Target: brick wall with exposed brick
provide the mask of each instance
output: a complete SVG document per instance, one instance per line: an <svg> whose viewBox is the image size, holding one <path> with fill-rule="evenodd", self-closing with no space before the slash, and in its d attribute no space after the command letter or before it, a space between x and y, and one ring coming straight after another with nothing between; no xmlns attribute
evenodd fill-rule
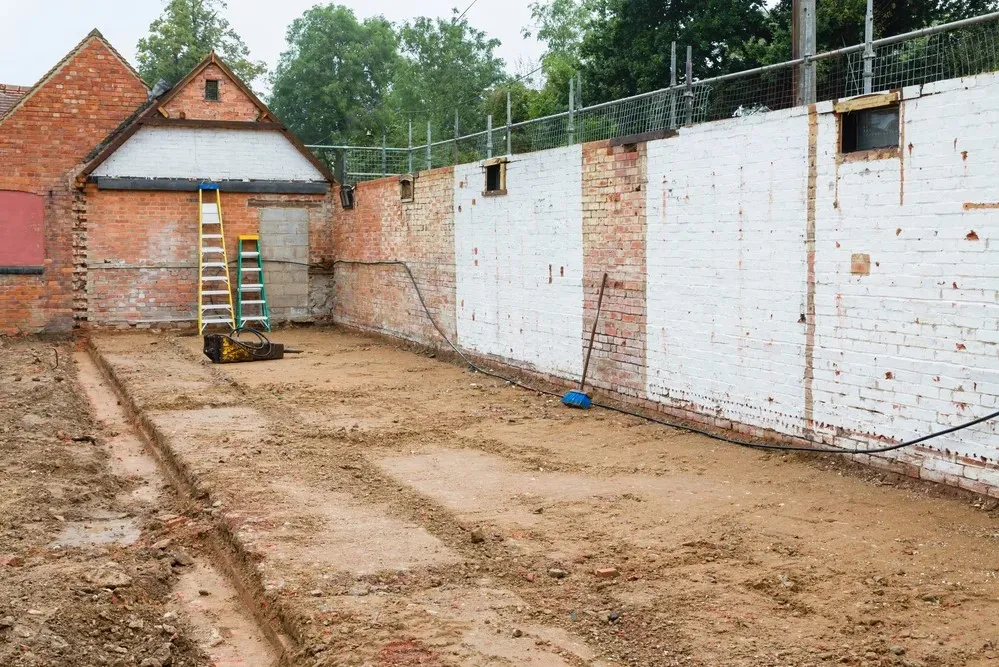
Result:
<svg viewBox="0 0 999 667"><path fill-rule="evenodd" d="M213 120L256 121L261 112L251 99L216 65L209 64L181 89L176 94L164 107L171 118L185 118L189 120ZM205 100L205 87L207 79L218 81L218 100ZM169 82L174 85L179 82Z"/></svg>
<svg viewBox="0 0 999 667"><path fill-rule="evenodd" d="M197 318L198 193L99 190L92 184L85 187L90 223L88 246L87 322L91 326L154 326L175 322L190 323ZM331 206L329 195L293 195L222 193L222 210L231 281L236 283L236 247L239 234L260 234L264 259L270 259L269 233L284 229L260 224L263 218L307 220L307 256L279 259L317 264L329 261L332 255ZM324 284L323 269L294 265L309 286L284 295L277 283L269 293L274 321L285 319L321 319L328 314L328 300L313 293L330 289ZM272 272L277 281L291 266L281 262L265 261L265 281ZM280 240L273 238L275 244L286 244L283 232Z"/></svg>
<svg viewBox="0 0 999 667"><path fill-rule="evenodd" d="M414 183L413 202L402 202L399 178L393 177L360 183L357 187L355 207L351 210L338 209L334 221L334 242L337 260L366 261L402 260L410 266L428 307L439 326L453 339L456 335L453 191L454 173L451 167L418 173ZM335 268L335 320L345 324L440 346L444 345L425 313L405 269L400 266L368 266L340 263Z"/></svg>
<svg viewBox="0 0 999 667"><path fill-rule="evenodd" d="M44 82L0 121L0 190L19 190L45 196L44 238L45 252L44 272L40 275L0 275L0 334L70 331L74 321L73 286L83 267L74 263L87 243L86 213L73 188L73 170L92 149L146 100L146 89L134 73L96 36L92 36Z"/></svg>
<svg viewBox="0 0 999 667"><path fill-rule="evenodd" d="M584 319L583 337L584 355L596 314L600 285L605 271L608 277L588 374L587 386L636 398L644 397L646 386L646 296L646 234L647 146L643 143L624 146L611 146L609 142L596 142L583 145L582 199L583 203Z"/></svg>
<svg viewBox="0 0 999 667"><path fill-rule="evenodd" d="M602 272L611 274L591 369L595 394L637 408L742 435L802 444L807 439L857 450L895 443L945 429L999 409L998 256L986 250L995 240L990 224L999 208L994 186L998 169L985 146L995 132L989 120L999 105L999 75L990 74L901 90L899 148L849 156L840 153L841 118L828 103L681 128L679 135L629 147L600 142L511 158L506 195L482 197L482 163L455 167L453 210L457 345L477 358L508 363L527 375L568 385L577 378L573 368L558 370L562 338L571 336L581 359L592 321ZM999 497L999 434L993 421L896 452L855 457L880 467ZM336 298L351 307L343 322L439 345L418 323L411 296L379 279L340 279ZM404 228L394 179L360 186L358 211L338 221L338 250L348 244L356 255L384 259L383 240ZM582 259L581 323L564 323L575 306L552 292L537 266L564 267L568 276L577 253ZM439 238L407 251L414 257L446 257ZM576 199L582 203L581 239L571 216ZM364 198L383 202L365 211Z"/></svg>

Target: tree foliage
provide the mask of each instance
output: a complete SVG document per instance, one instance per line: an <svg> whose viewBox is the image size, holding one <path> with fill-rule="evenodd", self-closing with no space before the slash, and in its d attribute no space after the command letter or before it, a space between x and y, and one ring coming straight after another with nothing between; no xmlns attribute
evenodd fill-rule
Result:
<svg viewBox="0 0 999 667"><path fill-rule="evenodd" d="M316 6L293 21L287 32L288 49L282 53L272 79L270 108L307 143L340 143L375 144L373 137L381 135L392 116L387 100L399 63L397 36L391 24L380 16L359 22L350 8L334 5Z"/></svg>
<svg viewBox="0 0 999 667"><path fill-rule="evenodd" d="M401 61L395 76L390 105L396 113L396 122L391 129L393 136L400 136L409 120L413 121L415 142L425 135L427 120L431 123L433 138L453 137L455 112L465 133L484 127L483 105L490 89L505 80L504 63L492 53L500 43L498 39L489 39L484 32L473 28L466 19L456 20L433 19L422 17L403 25L399 31Z"/></svg>
<svg viewBox="0 0 999 667"><path fill-rule="evenodd" d="M249 50L240 37L231 27L223 13L227 5L223 0L169 0L162 14L150 24L149 34L138 41L137 56L139 73L150 87L162 78L172 85L180 80L214 49L238 76L249 86L268 69L263 62L251 60Z"/></svg>

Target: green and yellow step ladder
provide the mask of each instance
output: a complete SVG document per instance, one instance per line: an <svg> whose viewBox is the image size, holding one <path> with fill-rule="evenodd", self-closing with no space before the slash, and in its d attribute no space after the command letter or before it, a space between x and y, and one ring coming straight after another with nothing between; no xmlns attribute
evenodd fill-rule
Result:
<svg viewBox="0 0 999 667"><path fill-rule="evenodd" d="M236 317L239 327L252 326L253 328L271 330L259 235L240 235L238 239L237 276L237 285Z"/></svg>
<svg viewBox="0 0 999 667"><path fill-rule="evenodd" d="M198 187L199 210L199 277L198 300L198 332L203 334L206 328L213 325L224 325L231 330L235 329L233 304L224 237L220 193L218 184L202 183Z"/></svg>

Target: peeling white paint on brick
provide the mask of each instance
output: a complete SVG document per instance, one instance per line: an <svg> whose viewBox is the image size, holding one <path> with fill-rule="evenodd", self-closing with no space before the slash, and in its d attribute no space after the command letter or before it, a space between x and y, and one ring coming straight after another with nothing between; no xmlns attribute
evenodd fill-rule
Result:
<svg viewBox="0 0 999 667"><path fill-rule="evenodd" d="M146 178L223 179L321 181L325 178L295 147L284 135L276 131L200 128L178 128L149 126L142 128L119 148L114 154L94 171L95 176Z"/></svg>
<svg viewBox="0 0 999 667"><path fill-rule="evenodd" d="M996 251L999 209L965 209L964 203L999 203L999 162L996 158L999 135L994 119L999 107L999 76L990 74L926 86L921 97L903 102L904 134L901 158L835 164L836 120L833 114L820 115L817 196L815 419L868 447L868 435L905 440L961 423L999 408L999 255ZM999 439L994 421L927 443L930 447L971 458L999 464ZM930 473L999 482L999 473L927 458L921 464ZM870 254L870 275L851 275L852 253ZM908 462L919 462L911 450L899 453ZM920 89L908 88L903 94L915 98Z"/></svg>
<svg viewBox="0 0 999 667"><path fill-rule="evenodd" d="M581 329L583 316L582 169L581 145L512 157L507 167L507 195L483 196L485 172L479 163L458 166L455 170L454 208L455 224L457 326L459 344L469 350L519 361L535 369L568 377L578 377L582 371Z"/></svg>
<svg viewBox="0 0 999 667"><path fill-rule="evenodd" d="M711 123L682 130L678 136L648 144L647 256L647 392L650 399L747 424L800 435L804 414L804 366L805 326L800 320L805 307L806 271L805 237L808 141L807 114L801 109Z"/></svg>

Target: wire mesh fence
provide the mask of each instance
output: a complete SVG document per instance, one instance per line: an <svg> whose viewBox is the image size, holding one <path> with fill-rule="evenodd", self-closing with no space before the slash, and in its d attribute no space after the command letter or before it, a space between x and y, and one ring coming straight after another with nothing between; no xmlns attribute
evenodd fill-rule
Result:
<svg viewBox="0 0 999 667"><path fill-rule="evenodd" d="M711 78L687 82L632 97L584 107L541 118L506 125L432 143L411 147L309 146L333 167L341 182L348 183L424 169L478 161L491 156L539 151L580 143L660 131L706 122L789 108L809 102L819 102L999 70L999 12L818 54L812 57ZM802 84L813 80L813 91ZM870 62L870 72L865 77L865 63Z"/></svg>

